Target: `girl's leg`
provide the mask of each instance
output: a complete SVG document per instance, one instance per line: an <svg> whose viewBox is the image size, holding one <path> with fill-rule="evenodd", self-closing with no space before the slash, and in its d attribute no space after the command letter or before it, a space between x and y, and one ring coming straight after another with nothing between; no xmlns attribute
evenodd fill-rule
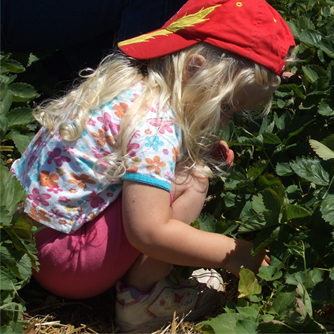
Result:
<svg viewBox="0 0 334 334"><path fill-rule="evenodd" d="M202 209L206 197L208 186L208 179L199 174L190 175L185 173L179 173L176 176L172 185L171 194L173 202L171 206L171 218L179 220L189 224L196 220ZM142 292L148 292L156 282L166 277L171 271L173 267L172 264L163 262L141 254L129 270L122 280L126 286L134 287Z"/></svg>
<svg viewBox="0 0 334 334"><path fill-rule="evenodd" d="M73 234L68 235L50 228L40 231L36 236L36 243L40 265L39 272L34 272L34 276L39 283L50 292L63 297L80 299L93 297L105 291L113 286L127 271L141 253L130 245L125 235L122 222L122 201L120 196L116 201L106 208L104 212L91 221L85 224Z"/></svg>

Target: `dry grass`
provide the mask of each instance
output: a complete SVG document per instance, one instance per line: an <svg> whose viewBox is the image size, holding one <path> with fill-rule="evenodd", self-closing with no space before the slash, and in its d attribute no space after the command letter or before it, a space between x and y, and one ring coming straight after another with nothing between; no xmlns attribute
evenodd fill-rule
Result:
<svg viewBox="0 0 334 334"><path fill-rule="evenodd" d="M28 324L25 330L24 334L79 334L86 333L90 334L113 333L119 332L113 322L114 314L115 291L112 289L94 298L82 300L70 300L61 298L51 294L44 290L36 283L32 282L25 289L23 298L31 301L26 306L27 310L24 314L24 319ZM153 334L187 334L200 333L195 328L196 323L190 323L181 318L174 316L171 322ZM237 279L232 275L225 273L224 281L226 284L226 293L222 298L220 305L212 314L208 314L207 318L214 317L223 312L226 301L235 301L237 297Z"/></svg>

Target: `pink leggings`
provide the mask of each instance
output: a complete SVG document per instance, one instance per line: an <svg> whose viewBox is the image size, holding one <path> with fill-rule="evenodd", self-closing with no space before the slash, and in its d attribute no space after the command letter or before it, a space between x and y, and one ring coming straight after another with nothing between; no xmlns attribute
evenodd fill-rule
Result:
<svg viewBox="0 0 334 334"><path fill-rule="evenodd" d="M85 224L78 230L74 233L69 235L49 228L40 231L36 236L36 242L40 267L39 272L34 272L34 276L39 283L45 288L51 292L62 297L80 299L93 297L105 291L111 287L125 274L135 261L140 252L131 246L127 239L123 228L122 219L122 206L121 195L120 197L93 220Z"/></svg>

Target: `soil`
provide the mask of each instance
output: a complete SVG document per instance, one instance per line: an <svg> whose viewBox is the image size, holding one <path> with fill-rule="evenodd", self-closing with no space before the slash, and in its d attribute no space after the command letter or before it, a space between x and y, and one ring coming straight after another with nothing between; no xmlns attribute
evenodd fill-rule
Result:
<svg viewBox="0 0 334 334"><path fill-rule="evenodd" d="M33 278L30 283L20 291L20 297L26 302L24 316L24 320L27 324L24 334L61 334L84 333L96 334L107 333L117 333L118 329L114 323L114 308L116 292L115 289L111 289L100 295L93 298L82 300L72 300L59 297L52 294L42 288ZM223 278L226 285L226 293L222 298L221 303L216 310L212 314L208 314L206 318L211 318L216 316L224 311L224 306L227 301L236 302L238 291L238 280L231 274L224 272ZM185 333L190 334L195 332L194 328L196 324L187 322L182 319L175 319L171 318L171 322L163 328L155 333L163 334L167 333L178 334ZM206 319L200 319L201 322Z"/></svg>

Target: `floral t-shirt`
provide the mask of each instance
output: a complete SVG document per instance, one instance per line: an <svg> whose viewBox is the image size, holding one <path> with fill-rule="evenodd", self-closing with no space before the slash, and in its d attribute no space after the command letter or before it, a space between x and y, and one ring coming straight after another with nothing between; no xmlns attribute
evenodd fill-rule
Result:
<svg viewBox="0 0 334 334"><path fill-rule="evenodd" d="M59 134L57 124L53 131L42 127L20 159L15 161L12 166L12 172L20 181L27 193L26 213L37 221L47 226L65 233L70 233L80 228L82 224L94 218L119 196L122 189L122 180L129 180L152 185L170 191L171 183L174 176L175 164L180 157L179 152L182 138L180 128L174 120L174 113L168 108L163 108L157 118L158 106L156 102L151 105L146 117L139 125L128 146L128 157L126 167L127 172L121 180L108 180L103 176L101 164L94 165L97 160L113 152L116 144L121 120L127 109L143 89L143 83L138 83L130 89L111 101L90 112L90 117L85 129L79 138L74 141L66 141Z"/></svg>

